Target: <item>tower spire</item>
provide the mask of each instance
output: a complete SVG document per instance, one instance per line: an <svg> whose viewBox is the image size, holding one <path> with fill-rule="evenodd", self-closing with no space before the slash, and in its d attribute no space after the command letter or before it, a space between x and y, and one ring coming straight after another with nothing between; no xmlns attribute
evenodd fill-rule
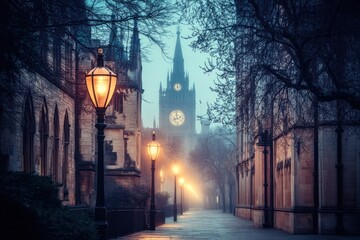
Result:
<svg viewBox="0 0 360 240"><path fill-rule="evenodd" d="M172 80L177 82L181 82L184 81L184 61L183 56L180 39L180 30L178 26L177 33L177 37L174 55L173 64L173 76Z"/></svg>
<svg viewBox="0 0 360 240"><path fill-rule="evenodd" d="M133 33L131 41L130 51L129 56L130 66L130 70L133 70L138 68L139 66L140 68L139 64L141 56L140 53L140 44L139 33L137 23L137 16L134 20L134 24Z"/></svg>

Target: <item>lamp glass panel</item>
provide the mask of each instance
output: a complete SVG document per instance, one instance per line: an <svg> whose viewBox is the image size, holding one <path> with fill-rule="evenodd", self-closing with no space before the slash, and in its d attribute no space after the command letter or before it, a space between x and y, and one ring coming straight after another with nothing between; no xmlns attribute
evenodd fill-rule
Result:
<svg viewBox="0 0 360 240"><path fill-rule="evenodd" d="M148 145L148 153L151 159L154 160L158 157L160 150L160 144L156 141L152 140L154 141L151 141Z"/></svg>
<svg viewBox="0 0 360 240"><path fill-rule="evenodd" d="M116 75L110 70L106 68L102 67L97 67L90 71L86 76L86 82L88 91L91 99L95 107L103 108L108 106L110 102L116 87Z"/></svg>

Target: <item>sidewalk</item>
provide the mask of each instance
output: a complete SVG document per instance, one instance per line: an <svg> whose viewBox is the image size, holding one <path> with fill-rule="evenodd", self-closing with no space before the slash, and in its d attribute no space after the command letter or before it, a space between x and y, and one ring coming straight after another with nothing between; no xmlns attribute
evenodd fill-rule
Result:
<svg viewBox="0 0 360 240"><path fill-rule="evenodd" d="M252 222L234 216L228 213L223 213L219 210L191 210L178 217L177 222L173 222L173 218L166 218L166 224L157 227L155 231L148 230L121 237L115 239L118 240L122 239L133 240L137 239L156 240L156 239L163 240L177 240L181 239L196 240L203 240L207 239L216 240L269 240L314 240L352 240L359 239L359 236L337 236L321 235L292 235L282 231L274 229L266 229L254 227Z"/></svg>

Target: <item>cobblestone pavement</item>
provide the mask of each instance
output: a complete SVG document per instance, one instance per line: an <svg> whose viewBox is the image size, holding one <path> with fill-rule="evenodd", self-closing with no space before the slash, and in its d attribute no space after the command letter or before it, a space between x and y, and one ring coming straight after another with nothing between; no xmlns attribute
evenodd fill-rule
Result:
<svg viewBox="0 0 360 240"><path fill-rule="evenodd" d="M294 235L275 229L267 229L254 227L251 221L245 220L227 213L223 213L219 210L191 210L178 217L177 222L173 222L173 218L166 218L166 223L157 227L155 231L148 230L121 237L115 239L118 240L122 239L133 240L138 239L155 240L155 239L162 240L177 240L181 239L202 240L265 240L319 240L350 240L360 239L360 236L306 235Z"/></svg>

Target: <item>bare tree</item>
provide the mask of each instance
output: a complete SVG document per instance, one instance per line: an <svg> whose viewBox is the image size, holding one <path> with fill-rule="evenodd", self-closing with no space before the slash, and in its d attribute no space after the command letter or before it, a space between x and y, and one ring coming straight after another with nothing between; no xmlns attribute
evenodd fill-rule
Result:
<svg viewBox="0 0 360 240"><path fill-rule="evenodd" d="M197 170L201 175L204 181L205 182L214 181L220 191L221 195L223 211L226 212L226 193L232 192L231 188L227 190L227 183L232 183L234 180L235 159L234 152L235 154L234 134L226 128L221 128L219 127L209 134L203 135L199 138L197 146L190 154L190 162Z"/></svg>
<svg viewBox="0 0 360 240"><path fill-rule="evenodd" d="M1 19L0 24L3 34L1 41L1 72L15 73L22 66L32 69L36 66L38 62L39 48L47 47L40 44L42 35L52 34L61 37L67 35L84 47L91 48L89 40L90 35L103 41L108 41L108 37L114 23L126 34L133 27L134 19L137 19L139 30L141 34L149 39L149 43L156 43L162 50L164 46L163 41L167 34L166 27L172 25L175 20L174 16L176 9L174 5L167 1L141 0L132 1L112 0L96 0L86 1L82 0L70 1L62 0L54 1L32 0L34 1L18 0L15 0L4 3L1 9Z"/></svg>
<svg viewBox="0 0 360 240"><path fill-rule="evenodd" d="M62 69L66 69L63 57L70 57L70 53L63 54L62 51L75 51L75 59L79 57L79 49L96 52L97 46L90 40L98 38L100 45L106 45L109 40L110 33L115 28L120 30L125 46L130 45L130 37L135 23L139 31L146 41L142 46L143 59L146 59L146 49L148 45L154 44L158 46L160 51L164 50L164 40L168 33L167 27L173 24L175 20L176 7L169 1L141 0L130 1L116 0L93 0L89 1L81 0L68 1L64 0L51 1L41 0L14 0L4 2L0 11L0 26L2 33L0 41L0 100L9 102L17 109L21 109L23 105L16 107L16 93L20 96L25 96L28 89L26 85L30 81L21 81L31 74L37 74L71 91L79 84L79 77L64 73ZM11 115L4 107L0 107L0 114ZM38 98L41 102L43 97L33 95L34 101ZM79 66L71 66L73 70ZM81 98L78 93L74 96ZM78 58L74 63L80 62Z"/></svg>
<svg viewBox="0 0 360 240"><path fill-rule="evenodd" d="M352 27L359 24L359 3L351 0L347 1L334 0L330 1L295 1L273 0L269 1L247 0L240 0L214 1L204 0L202 1L180 1L184 10L184 20L192 24L194 32L191 36L194 40L192 46L205 52L209 52L212 58L204 67L204 71L216 71L220 78L215 90L221 100L211 106L212 114L218 115L218 120L224 119L227 113L231 114L235 113L228 110L228 102L236 97L241 102L237 105L249 108L252 104L257 107L264 106L264 99L270 90L275 96L284 95L285 89L294 89L302 95L310 97L319 102L329 102L335 100L341 100L354 109L360 109L360 85L358 79L360 75L360 69L358 61L360 36L358 28ZM230 86L237 86L235 91L223 91ZM242 109L236 109L238 116Z"/></svg>

